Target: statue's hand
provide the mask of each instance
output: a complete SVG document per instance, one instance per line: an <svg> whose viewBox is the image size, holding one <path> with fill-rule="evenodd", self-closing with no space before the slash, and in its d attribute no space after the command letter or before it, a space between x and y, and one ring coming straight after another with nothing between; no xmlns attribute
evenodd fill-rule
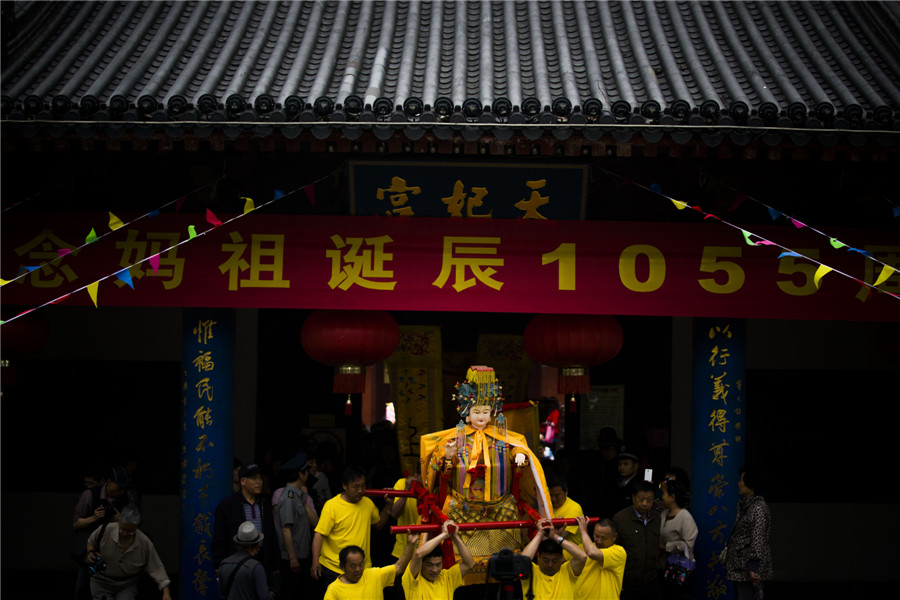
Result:
<svg viewBox="0 0 900 600"><path fill-rule="evenodd" d="M515 461L516 466L521 467L526 466L528 463L527 456L524 454L517 454L514 459Z"/></svg>

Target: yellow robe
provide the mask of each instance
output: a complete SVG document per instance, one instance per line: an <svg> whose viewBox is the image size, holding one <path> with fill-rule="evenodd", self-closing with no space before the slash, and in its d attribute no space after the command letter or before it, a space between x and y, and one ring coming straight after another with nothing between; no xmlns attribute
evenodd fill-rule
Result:
<svg viewBox="0 0 900 600"><path fill-rule="evenodd" d="M517 520L528 519L527 515L520 514L511 493L515 456L522 453L528 458L528 464L520 481L520 498L544 517L553 518L552 507L542 467L537 457L530 449L524 436L509 430L504 438L492 423L480 431L467 424L465 432L467 449L469 451L469 464L455 464L450 475L447 496L441 509L444 514L458 523ZM461 537L476 559L476 566L466 577L466 581L484 581L486 558L505 547L519 552L527 541L523 529L460 532ZM421 466L426 487L434 494L439 493L445 457L447 441L456 441L457 427L422 435L420 441ZM489 446L499 440L505 441L508 447L505 465L490 464ZM474 481L469 469L476 465L484 465L484 496L481 500L471 486ZM495 495L491 490L490 481L503 471L506 475L500 483L500 493Z"/></svg>

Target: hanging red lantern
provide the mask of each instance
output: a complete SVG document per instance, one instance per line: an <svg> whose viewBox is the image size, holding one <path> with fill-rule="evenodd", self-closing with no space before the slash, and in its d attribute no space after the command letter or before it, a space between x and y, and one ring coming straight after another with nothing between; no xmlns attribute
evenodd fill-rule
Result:
<svg viewBox="0 0 900 600"><path fill-rule="evenodd" d="M384 311L316 310L305 320L301 332L301 343L308 355L318 361L335 367L333 391L337 393L363 393L365 389L365 367L387 358L393 353L399 342L399 327L391 315Z"/></svg>
<svg viewBox="0 0 900 600"><path fill-rule="evenodd" d="M523 340L526 351L536 362L559 368L558 393L584 394L590 391L589 367L607 362L616 356L622 347L623 335L621 325L614 317L602 315L541 314L534 317L526 327Z"/></svg>

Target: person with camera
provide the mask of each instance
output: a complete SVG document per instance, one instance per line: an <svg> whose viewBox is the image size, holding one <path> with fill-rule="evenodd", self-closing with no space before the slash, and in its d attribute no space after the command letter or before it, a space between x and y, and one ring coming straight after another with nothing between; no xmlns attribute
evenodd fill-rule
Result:
<svg viewBox="0 0 900 600"><path fill-rule="evenodd" d="M93 574L90 580L91 597L95 600L104 600L111 598L118 600L132 600L137 596L140 573L145 571L157 585L162 594L162 600L171 600L169 589L170 580L152 542L139 528L140 520L140 512L136 506L128 505L119 512L118 521L105 524L91 534L86 544L88 565Z"/></svg>
<svg viewBox="0 0 900 600"><path fill-rule="evenodd" d="M602 518L593 526L593 538L589 533L589 518L582 516L576 517L585 552L588 560L584 569L578 580L575 589L578 598L589 598L595 600L618 600L621 592L626 559L626 550L616 543L617 537L617 527L611 519Z"/></svg>
<svg viewBox="0 0 900 600"><path fill-rule="evenodd" d="M532 559L537 558L537 569L533 563L530 586L536 600L574 600L576 583L586 563L586 555L580 546L565 538L566 526L554 528L550 520L545 519L538 523L538 531L528 544L522 551L522 555ZM572 556L571 560L564 561L563 550L567 551Z"/></svg>
<svg viewBox="0 0 900 600"><path fill-rule="evenodd" d="M78 565L75 590L75 600L82 600L88 597L90 592L89 582L91 574L87 562L86 543L90 535L103 524L116 521L120 510L126 506L137 504L133 485L126 469L120 465L111 469L106 478L101 480L99 484L88 487L79 496L74 508L73 521L74 537L70 554Z"/></svg>
<svg viewBox="0 0 900 600"><path fill-rule="evenodd" d="M414 554L402 576L402 586L406 600L453 600L454 591L463 584L463 578L475 565L475 560L468 548L458 534L458 530L454 521L448 520L443 523L441 533L430 539L425 539ZM449 569L443 570L443 562L442 543L447 539L451 539L454 546L460 557L461 561Z"/></svg>

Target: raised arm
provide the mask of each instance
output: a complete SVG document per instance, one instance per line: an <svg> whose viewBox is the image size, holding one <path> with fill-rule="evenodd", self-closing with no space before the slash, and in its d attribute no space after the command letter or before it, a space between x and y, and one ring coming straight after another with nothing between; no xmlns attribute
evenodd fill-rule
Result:
<svg viewBox="0 0 900 600"><path fill-rule="evenodd" d="M536 534L521 552L521 554L533 560L536 555L540 543L547 537L547 533L553 530L549 520L544 519L538 525L538 530Z"/></svg>
<svg viewBox="0 0 900 600"><path fill-rule="evenodd" d="M318 523L319 518L313 501L311 497L307 493L306 500L306 511L311 530L315 530Z"/></svg>
<svg viewBox="0 0 900 600"><path fill-rule="evenodd" d="M602 565L604 558L602 550L595 545L591 536L588 530L589 524L588 516L578 516L576 518L581 536L586 557L596 561Z"/></svg>
<svg viewBox="0 0 900 600"><path fill-rule="evenodd" d="M424 557L431 553L433 549L442 543L449 536L444 532L430 539L428 538L428 534L423 534L423 543L415 551L409 563L409 568L410 574L414 577L418 577Z"/></svg>
<svg viewBox="0 0 900 600"><path fill-rule="evenodd" d="M565 537L566 533L566 526L562 526L558 528L554 528L554 532L557 537L557 540L565 551L571 555L570 564L573 572L576 576L580 575L585 565L587 556L585 552L582 548Z"/></svg>
<svg viewBox="0 0 900 600"><path fill-rule="evenodd" d="M395 564L395 572L397 576L402 576L413 555L419 538L419 534L408 533L407 536L407 543L401 556Z"/></svg>
<svg viewBox="0 0 900 600"><path fill-rule="evenodd" d="M391 515L394 519L398 519L403 512L406 503L409 499L405 497L398 497L394 499L391 509ZM413 475L411 475L405 479L405 490L409 490L414 482L419 480Z"/></svg>
<svg viewBox="0 0 900 600"><path fill-rule="evenodd" d="M392 504L386 502L379 515L379 520L373 526L376 531L380 531L387 523L391 515Z"/></svg>

